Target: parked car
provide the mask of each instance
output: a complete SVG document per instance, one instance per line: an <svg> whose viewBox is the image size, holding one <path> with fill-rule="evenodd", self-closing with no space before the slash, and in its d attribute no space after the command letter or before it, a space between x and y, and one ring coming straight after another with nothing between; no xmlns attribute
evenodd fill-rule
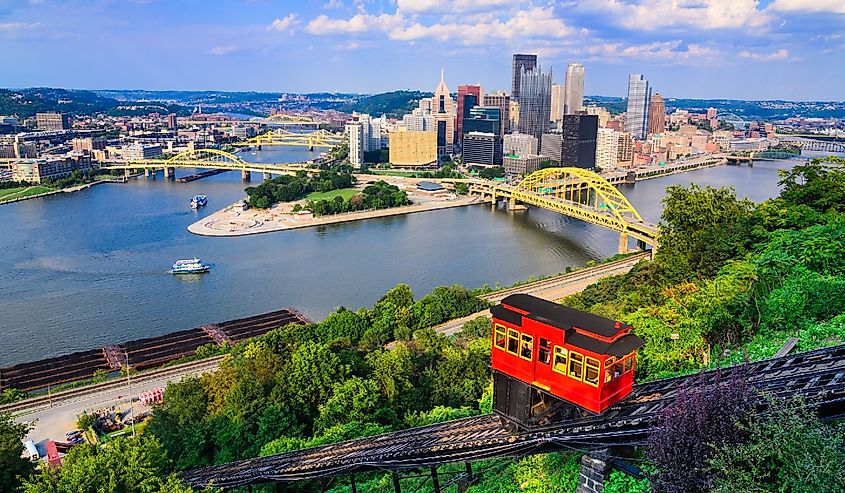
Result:
<svg viewBox="0 0 845 493"><path fill-rule="evenodd" d="M82 432L78 430L74 430L66 433L66 438L69 440L75 437L80 436L81 436Z"/></svg>
<svg viewBox="0 0 845 493"><path fill-rule="evenodd" d="M84 439L81 435L77 435L69 440L68 444L69 443L73 445L84 443Z"/></svg>

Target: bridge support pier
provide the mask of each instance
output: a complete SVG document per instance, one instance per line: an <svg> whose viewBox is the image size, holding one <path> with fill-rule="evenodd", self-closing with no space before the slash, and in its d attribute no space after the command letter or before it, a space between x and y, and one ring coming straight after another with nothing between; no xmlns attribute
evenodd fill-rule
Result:
<svg viewBox="0 0 845 493"><path fill-rule="evenodd" d="M628 235L624 233L620 233L618 249L617 253L621 254L625 254L629 252L628 243L629 243L629 239Z"/></svg>
<svg viewBox="0 0 845 493"><path fill-rule="evenodd" d="M175 178L175 169L171 167L165 167L164 170L164 178L166 179Z"/></svg>
<svg viewBox="0 0 845 493"><path fill-rule="evenodd" d="M144 176L148 178L151 174L151 172L150 168L144 168Z"/></svg>
<svg viewBox="0 0 845 493"><path fill-rule="evenodd" d="M272 179L272 174L267 172L266 172L264 173L263 174L263 179L264 181L268 181L268 180Z"/></svg>
<svg viewBox="0 0 845 493"><path fill-rule="evenodd" d="M246 170L242 170L241 177L242 177L242 181L247 182L249 182L251 178L251 176L250 171Z"/></svg>
<svg viewBox="0 0 845 493"><path fill-rule="evenodd" d="M127 167L124 171L124 178L125 180L129 178L130 176L130 169L128 168Z"/></svg>

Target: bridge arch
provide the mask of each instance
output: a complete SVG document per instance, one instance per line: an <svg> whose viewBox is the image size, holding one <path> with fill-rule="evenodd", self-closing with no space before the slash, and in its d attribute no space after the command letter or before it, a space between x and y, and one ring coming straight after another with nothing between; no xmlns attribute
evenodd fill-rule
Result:
<svg viewBox="0 0 845 493"><path fill-rule="evenodd" d="M573 167L543 168L527 176L515 186L507 185L498 185L494 191L494 197L510 197L512 206L519 202L553 211L616 231L620 233L620 253L627 251L627 241L629 236L656 248L658 243L658 226L647 223L626 197L604 178L592 171Z"/></svg>
<svg viewBox="0 0 845 493"><path fill-rule="evenodd" d="M284 114L276 114L268 117L267 119L268 121L289 123L316 123L314 120L308 117L292 115Z"/></svg>
<svg viewBox="0 0 845 493"><path fill-rule="evenodd" d="M232 164L237 165L244 165L248 164L243 159L238 156L225 151L214 149L193 149L180 152L167 160L169 163L178 164L184 162L194 163L200 161Z"/></svg>

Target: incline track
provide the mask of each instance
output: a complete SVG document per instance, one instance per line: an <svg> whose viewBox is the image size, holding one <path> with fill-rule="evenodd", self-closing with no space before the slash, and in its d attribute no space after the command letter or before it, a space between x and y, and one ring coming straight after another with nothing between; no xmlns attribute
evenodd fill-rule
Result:
<svg viewBox="0 0 845 493"><path fill-rule="evenodd" d="M453 462L468 461L571 449L587 449L614 444L642 444L658 415L671 404L680 390L730 382L732 378L747 379L756 389L781 397L802 395L817 406L821 416L831 418L845 415L845 345L675 378L653 381L635 386L633 394L603 414L561 422L544 428L517 434L509 434L494 415L478 416L272 456L245 460L186 472L183 478L196 488L212 482L219 487L231 488L253 483L315 479L376 470L399 470L440 465Z"/></svg>

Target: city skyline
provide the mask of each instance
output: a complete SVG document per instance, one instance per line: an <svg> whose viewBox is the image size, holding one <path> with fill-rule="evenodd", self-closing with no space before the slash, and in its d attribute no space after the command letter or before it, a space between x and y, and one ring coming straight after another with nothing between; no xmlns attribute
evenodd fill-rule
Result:
<svg viewBox="0 0 845 493"><path fill-rule="evenodd" d="M568 63L582 63L589 73L585 94L624 96L629 73L644 73L668 97L754 99L841 100L836 67L845 64L845 4L832 0L711 0L681 5L668 0L649 0L637 3L609 0L540 3L497 0L358 2L331 0L317 3L217 2L173 5L154 0L124 3L33 0L18 3L0 2L0 41L16 69L5 74L4 87L44 86L91 89L249 90L279 92L331 91L373 93L398 89L430 90L431 75L445 67L449 86L479 81L491 90L510 89L511 53L536 53L543 65L554 69L560 85Z"/></svg>

